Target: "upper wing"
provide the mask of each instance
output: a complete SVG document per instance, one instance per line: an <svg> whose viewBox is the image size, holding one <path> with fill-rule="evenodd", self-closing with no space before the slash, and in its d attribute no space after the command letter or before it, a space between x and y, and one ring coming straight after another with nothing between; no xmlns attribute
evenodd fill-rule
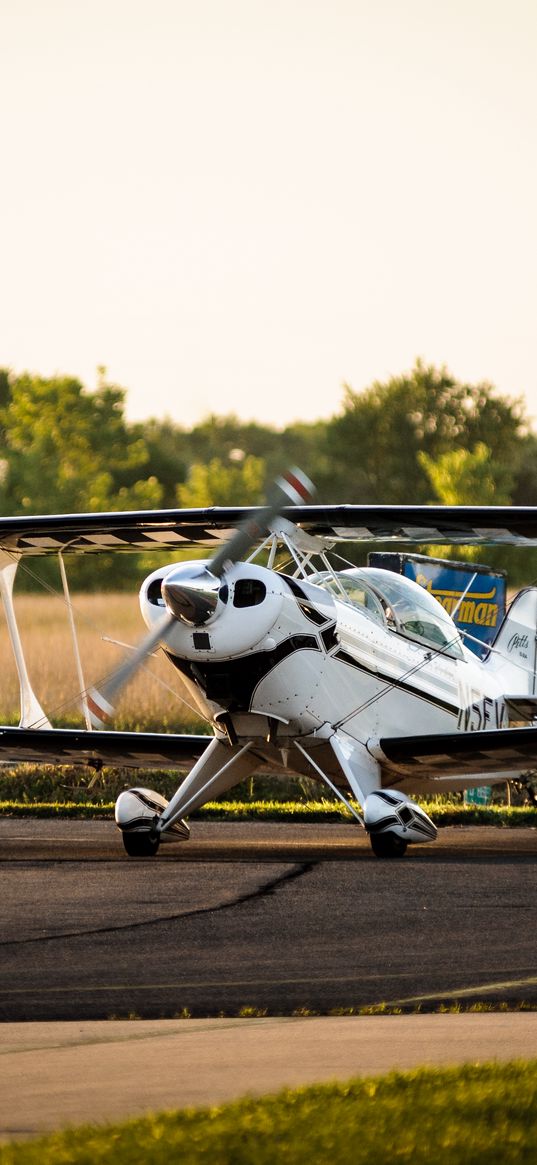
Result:
<svg viewBox="0 0 537 1165"><path fill-rule="evenodd" d="M210 507L205 509L150 511L0 518L0 548L25 554L42 555L60 551L81 552L111 550L179 549L188 545L213 546L226 539L247 516L257 512L245 507ZM324 506L292 506L283 511L283 517L300 526L307 533L330 541L392 541L414 544L486 544L537 545L537 507L474 507L346 505Z"/></svg>
<svg viewBox="0 0 537 1165"><path fill-rule="evenodd" d="M63 729L33 729L0 727L0 757L3 763L36 762L63 764L85 764L99 769L103 764L148 769L184 768L199 759L212 740L213 736L107 731L94 731Z"/></svg>
<svg viewBox="0 0 537 1165"><path fill-rule="evenodd" d="M187 511L156 511L93 513L81 514L0 518L0 548L10 552L16 551L26 555L54 554L59 551L79 553L119 550L145 551L149 549L177 550L190 545L213 546L230 537L239 523L251 511L241 508L223 510L211 509Z"/></svg>
<svg viewBox="0 0 537 1165"><path fill-rule="evenodd" d="M523 772L537 766L537 727L522 727L459 733L436 734L393 738L382 738L374 752L386 772L400 776L425 778L471 776L482 774Z"/></svg>
<svg viewBox="0 0 537 1165"><path fill-rule="evenodd" d="M341 506L313 506L296 509L290 517L310 534L323 536L332 541L344 540L361 541L392 541L416 544L492 544L537 545L537 507L429 506L372 505L345 505Z"/></svg>

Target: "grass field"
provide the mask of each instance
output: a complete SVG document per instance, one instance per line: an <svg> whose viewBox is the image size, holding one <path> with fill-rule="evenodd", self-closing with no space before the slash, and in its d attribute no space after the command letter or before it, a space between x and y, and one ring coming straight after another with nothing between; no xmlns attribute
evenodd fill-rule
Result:
<svg viewBox="0 0 537 1165"><path fill-rule="evenodd" d="M31 683L46 714L57 726L83 723L79 707L79 689L67 609L63 597L59 595L22 594L16 597L15 605ZM137 643L145 632L136 594L105 594L73 595L73 601L86 687L97 683L117 666L124 653L122 649L105 641L104 636L132 645ZM123 693L117 709L116 726L125 729L143 726L149 729L203 731L203 724L178 674L161 653L149 661ZM0 723L19 723L19 695L18 680L2 607L0 626L0 657L3 661L0 689Z"/></svg>
<svg viewBox="0 0 537 1165"><path fill-rule="evenodd" d="M132 775L128 770L116 771L114 778L110 778L104 769L102 780L88 789L87 785L69 783L72 778L60 774L54 776L59 796L54 800L44 800L39 792L47 778L46 772L38 778L25 778L24 774L14 773L12 780L18 795L14 797L9 785L10 775L0 778L0 816L21 817L112 818L114 810L114 798L132 783ZM330 822L356 824L350 814L339 802L329 801L244 800L240 791L236 800L209 801L190 816L199 820L224 820L228 822L259 821L326 824ZM491 825L512 828L537 828L537 809L532 806L519 807L512 809L500 806L486 808L431 804L424 801L423 806L432 817L438 827L449 826ZM180 779L177 774L152 774L151 781L163 795L171 797Z"/></svg>
<svg viewBox="0 0 537 1165"><path fill-rule="evenodd" d="M273 1097L244 1100L216 1108L160 1114L122 1124L69 1130L32 1142L0 1147L0 1165L99 1165L113 1161L117 1165L167 1165L171 1161L187 1165L310 1165L383 1165L386 1161L417 1165L532 1165L537 1159L537 1061L463 1066L455 1069L427 1069L282 1092Z"/></svg>

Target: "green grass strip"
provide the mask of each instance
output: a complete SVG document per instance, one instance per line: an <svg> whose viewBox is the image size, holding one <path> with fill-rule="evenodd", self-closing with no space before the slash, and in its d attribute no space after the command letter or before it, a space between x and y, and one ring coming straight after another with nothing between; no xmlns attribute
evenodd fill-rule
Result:
<svg viewBox="0 0 537 1165"><path fill-rule="evenodd" d="M204 820L244 821L251 820L289 822L347 822L351 823L353 819L346 809L335 802L323 801L284 802L278 801L217 801L208 803L192 815L193 819ZM435 803L434 805L423 803L425 809L439 827L450 825L493 825L511 828L522 827L537 827L537 808L532 806L510 807L499 805L487 806L470 806ZM2 800L0 804L0 815L9 816L64 817L81 818L107 818L114 814L114 801L91 802Z"/></svg>
<svg viewBox="0 0 537 1165"><path fill-rule="evenodd" d="M310 1165L325 1162L335 1165L393 1162L415 1165L524 1165L537 1161L537 1061L502 1064L469 1065L451 1069L425 1069L285 1091L271 1097L243 1100L218 1107L158 1114L120 1124L72 1129L26 1143L15 1143L0 1148L0 1165L109 1165L169 1165L170 1161L190 1165Z"/></svg>

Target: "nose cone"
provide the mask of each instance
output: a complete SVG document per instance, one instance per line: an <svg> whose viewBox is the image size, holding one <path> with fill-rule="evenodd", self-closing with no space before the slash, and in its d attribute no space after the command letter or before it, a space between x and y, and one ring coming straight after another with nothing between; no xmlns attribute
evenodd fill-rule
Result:
<svg viewBox="0 0 537 1165"><path fill-rule="evenodd" d="M191 626L200 626L207 622L216 610L220 585L220 580L211 573L204 564L189 563L179 566L165 578L162 584L162 593L166 606L178 619Z"/></svg>

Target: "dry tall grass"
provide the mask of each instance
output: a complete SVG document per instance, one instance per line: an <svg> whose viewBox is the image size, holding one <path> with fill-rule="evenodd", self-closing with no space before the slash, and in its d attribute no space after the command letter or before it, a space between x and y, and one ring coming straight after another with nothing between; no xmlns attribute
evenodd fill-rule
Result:
<svg viewBox="0 0 537 1165"><path fill-rule="evenodd" d="M60 595L24 594L16 597L15 606L31 684L47 716L56 725L83 724L72 641L65 601ZM134 646L146 631L135 594L107 594L73 595L73 601L86 687L97 683L117 666L125 650L104 641L103 635ZM124 692L118 704L115 726L122 728L142 727L155 730L184 730L203 731L203 723L196 712L189 707L192 702L177 672L160 651L138 674ZM0 674L0 723L19 723L19 684L3 610L0 602L0 658L2 662Z"/></svg>

